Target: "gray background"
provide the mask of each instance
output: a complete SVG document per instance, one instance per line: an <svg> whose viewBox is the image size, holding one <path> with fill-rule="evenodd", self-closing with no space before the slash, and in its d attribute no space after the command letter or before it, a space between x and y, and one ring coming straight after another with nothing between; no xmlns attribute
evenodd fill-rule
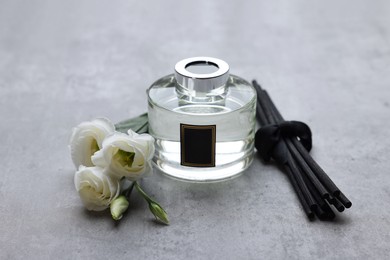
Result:
<svg viewBox="0 0 390 260"><path fill-rule="evenodd" d="M389 171L390 139L388 134L390 113L390 2L386 1L188 1L114 1L110 0L22 1L0 1L0 237L0 259L34 258L39 259L106 259L110 258L171 259L319 259L384 259L390 252L390 175ZM115 225L107 212L92 214L84 210L73 184L74 167L69 156L68 144L71 128L84 120L105 116L116 122L145 112L147 107L145 90L156 79L173 72L173 65L180 59L201 55L218 57L228 61L233 73L249 80L256 78L269 92L285 118L301 120L309 124L314 134L313 156L352 201L354 206L338 216L334 222L308 221L305 216L286 176L273 164L265 165L257 158L243 176L231 181L209 185L189 184L168 179L157 172L143 183L146 190L160 201L169 213L171 225L167 227L155 223L145 203L137 196L132 197L130 211L119 225Z"/></svg>

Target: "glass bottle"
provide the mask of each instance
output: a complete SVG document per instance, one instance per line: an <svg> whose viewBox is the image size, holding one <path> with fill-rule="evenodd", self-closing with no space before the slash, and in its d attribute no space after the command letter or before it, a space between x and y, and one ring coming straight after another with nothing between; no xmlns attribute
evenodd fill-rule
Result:
<svg viewBox="0 0 390 260"><path fill-rule="evenodd" d="M156 151L153 161L160 170L169 176L184 180L199 182L208 182L221 180L234 177L243 172L252 162L254 146L256 93L251 84L239 77L229 74L229 64L219 59L207 57L195 57L179 61L175 67L175 73L164 77L156 81L148 90L148 102L149 132L156 140Z"/></svg>

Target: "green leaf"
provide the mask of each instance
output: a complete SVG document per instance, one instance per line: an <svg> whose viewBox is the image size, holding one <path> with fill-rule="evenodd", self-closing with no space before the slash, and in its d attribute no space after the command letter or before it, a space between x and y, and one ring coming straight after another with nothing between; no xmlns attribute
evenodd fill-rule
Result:
<svg viewBox="0 0 390 260"><path fill-rule="evenodd" d="M131 129L136 132L140 134L143 133L148 133L148 115L149 114L145 113L141 115L140 116L122 121L116 124L115 125L116 130L120 132L127 133L128 130Z"/></svg>

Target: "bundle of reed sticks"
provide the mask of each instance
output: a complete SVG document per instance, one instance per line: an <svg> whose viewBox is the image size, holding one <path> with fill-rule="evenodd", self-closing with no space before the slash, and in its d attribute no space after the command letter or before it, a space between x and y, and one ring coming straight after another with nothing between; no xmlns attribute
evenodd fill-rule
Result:
<svg viewBox="0 0 390 260"><path fill-rule="evenodd" d="M266 147L271 150L267 151L275 162L276 161L286 172L308 218L312 219L316 216L322 220L332 219L336 216L332 209L332 205L338 212L343 212L345 208L350 208L352 205L351 201L345 196L324 171L314 160L309 153L311 146L311 135L310 130L307 126L310 135L310 139L306 143L298 137L288 131L288 127L280 131L279 126L286 123L266 91L254 80L252 83L257 93L257 105L256 116L261 128L256 132L255 143L256 148L259 152ZM270 139L274 139L274 146L266 144L263 140L269 141ZM300 124L306 125L300 122L288 121L289 125ZM271 131L263 131L272 126ZM263 136L269 132L271 136ZM263 159L268 160L267 155ZM275 136L277 136L277 140L275 142ZM268 154L263 152L259 154ZM277 130L277 135L274 134Z"/></svg>

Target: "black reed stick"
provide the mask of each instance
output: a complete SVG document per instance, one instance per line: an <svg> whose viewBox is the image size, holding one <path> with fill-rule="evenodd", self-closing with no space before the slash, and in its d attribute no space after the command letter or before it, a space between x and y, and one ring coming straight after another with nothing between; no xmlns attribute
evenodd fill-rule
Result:
<svg viewBox="0 0 390 260"><path fill-rule="evenodd" d="M322 169L312 158L306 149L296 137L286 137L279 140L278 149L285 151L287 160L279 160L283 164L286 171L302 205L309 219L314 216L313 212L321 219L332 219L336 216L327 203L332 204L341 213L345 208L349 208L352 204ZM257 111L256 115L259 122L262 126L281 123L284 119L272 101L266 90L263 90L257 82L253 80L253 85L257 93Z"/></svg>
<svg viewBox="0 0 390 260"><path fill-rule="evenodd" d="M337 196L340 194L340 190L323 170L314 160L307 151L298 140L293 140L294 145L316 175L317 177L329 191L329 192L335 196Z"/></svg>
<svg viewBox="0 0 390 260"><path fill-rule="evenodd" d="M287 140L287 145L290 151L293 155L295 159L300 166L303 170L308 178L315 187L316 189L320 194L322 198L329 198L329 193L326 189L318 179L301 155L295 147L292 142L292 140Z"/></svg>
<svg viewBox="0 0 390 260"><path fill-rule="evenodd" d="M351 201L349 201L349 200L341 191L339 195L337 195L337 199L346 207L344 208L350 208L352 205Z"/></svg>
<svg viewBox="0 0 390 260"><path fill-rule="evenodd" d="M308 152L296 138L292 138L293 143L296 148L302 156L313 172L321 182L330 192L332 195L336 196L340 194L340 190L323 170L312 158ZM283 118L278 110L272 101L272 100L266 91L261 89L261 87L255 80L253 84L255 88L259 88L259 91L257 93L261 93L260 97L262 102L264 99L275 113L277 115L278 121L283 121Z"/></svg>
<svg viewBox="0 0 390 260"><path fill-rule="evenodd" d="M311 210L314 210L318 206L316 203L314 198L310 192L306 184L303 179L302 174L296 164L294 160L292 159L291 154L288 155L290 158L287 164L290 168L296 181L297 181L298 185L302 192L304 196L304 197L308 204Z"/></svg>
<svg viewBox="0 0 390 260"><path fill-rule="evenodd" d="M288 154L287 155L288 158L287 163L284 167L288 170L290 179L293 183L294 188L299 195L299 196L303 196L303 200L307 203L303 203L301 197L300 200L302 205L308 217L311 217L312 213L307 210L307 206L312 211L316 209L318 206L315 201L302 177L302 174L296 164L290 152L286 149ZM263 122L267 124L273 124L278 121L275 115L271 109L271 106L267 105L265 99L264 102L257 102L257 106L258 110L260 109L264 113L260 113L260 117ZM258 97L263 95L259 90ZM286 141L285 139L281 145L285 145Z"/></svg>
<svg viewBox="0 0 390 260"><path fill-rule="evenodd" d="M307 202L302 192L297 183L297 182L293 176L291 169L286 165L285 167L285 171L286 171L292 185L305 212L308 218L310 219L314 218L314 214Z"/></svg>

